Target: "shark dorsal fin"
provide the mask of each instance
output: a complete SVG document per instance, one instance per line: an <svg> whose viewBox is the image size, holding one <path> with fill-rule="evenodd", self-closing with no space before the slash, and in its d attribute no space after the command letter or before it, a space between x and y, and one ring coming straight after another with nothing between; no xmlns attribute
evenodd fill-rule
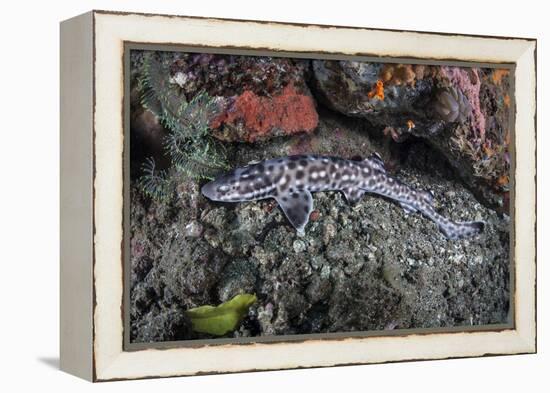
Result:
<svg viewBox="0 0 550 393"><path fill-rule="evenodd" d="M372 163L379 169L385 173L386 171L385 165L383 161L381 156L376 152L373 152L368 158L368 160Z"/></svg>

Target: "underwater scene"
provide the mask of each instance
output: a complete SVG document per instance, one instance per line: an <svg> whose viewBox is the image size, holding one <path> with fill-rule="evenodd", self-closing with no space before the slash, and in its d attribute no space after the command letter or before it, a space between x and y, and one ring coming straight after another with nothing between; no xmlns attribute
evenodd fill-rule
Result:
<svg viewBox="0 0 550 393"><path fill-rule="evenodd" d="M349 60L334 60L131 49L129 63L127 105L129 112L129 182L128 263L125 270L129 285L128 333L131 344L194 340L356 332L393 331L401 329L471 327L510 323L510 191L513 90L511 69Z"/></svg>

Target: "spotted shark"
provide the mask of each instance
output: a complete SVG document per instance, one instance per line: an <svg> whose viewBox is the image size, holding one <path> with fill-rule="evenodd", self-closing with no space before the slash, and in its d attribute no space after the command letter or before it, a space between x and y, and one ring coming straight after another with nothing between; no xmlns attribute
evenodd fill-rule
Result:
<svg viewBox="0 0 550 393"><path fill-rule="evenodd" d="M289 221L299 234L303 235L313 208L313 200L312 193L326 191L341 191L349 204L355 204L367 193L376 194L397 202L408 214L417 212L435 222L443 235L452 240L475 236L483 231L484 223L479 221L455 222L441 215L434 208L434 198L431 192L416 189L387 174L383 161L378 154L374 153L364 160L349 160L337 157L312 155L297 155L271 159L235 169L205 184L201 190L202 194L213 201L232 202L254 201L269 198L275 199Z"/></svg>

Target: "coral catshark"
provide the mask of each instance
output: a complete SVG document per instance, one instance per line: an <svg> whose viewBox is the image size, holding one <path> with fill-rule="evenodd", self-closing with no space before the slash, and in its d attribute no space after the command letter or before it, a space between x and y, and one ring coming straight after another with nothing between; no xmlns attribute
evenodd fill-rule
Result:
<svg viewBox="0 0 550 393"><path fill-rule="evenodd" d="M233 202L250 201L271 198L275 199L290 222L300 234L304 234L304 230L313 209L312 192L327 191L342 191L349 204L355 203L366 193L374 193L396 201L408 213L419 212L436 223L443 234L450 239L458 239L473 236L483 231L484 223L480 221L455 222L439 214L433 207L433 197L430 192L415 189L388 175L380 156L375 153L366 159L359 161L327 156L299 155L272 159L236 169L202 186L202 194L213 201Z"/></svg>

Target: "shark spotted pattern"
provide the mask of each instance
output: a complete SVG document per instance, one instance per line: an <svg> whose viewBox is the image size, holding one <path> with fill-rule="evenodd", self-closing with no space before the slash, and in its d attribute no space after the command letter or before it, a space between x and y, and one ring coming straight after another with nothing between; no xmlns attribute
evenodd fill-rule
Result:
<svg viewBox="0 0 550 393"><path fill-rule="evenodd" d="M375 153L362 161L348 160L332 156L299 155L272 159L236 169L204 185L201 190L204 196L214 201L231 202L251 201L272 198L276 200L289 221L300 234L304 234L313 206L312 192L325 191L342 191L349 204L357 203L366 193L378 194L395 201L408 213L418 212L435 222L443 234L451 240L475 236L483 231L484 223L480 221L455 222L439 214L433 207L433 195L429 192L415 189L388 175L379 154Z"/></svg>

